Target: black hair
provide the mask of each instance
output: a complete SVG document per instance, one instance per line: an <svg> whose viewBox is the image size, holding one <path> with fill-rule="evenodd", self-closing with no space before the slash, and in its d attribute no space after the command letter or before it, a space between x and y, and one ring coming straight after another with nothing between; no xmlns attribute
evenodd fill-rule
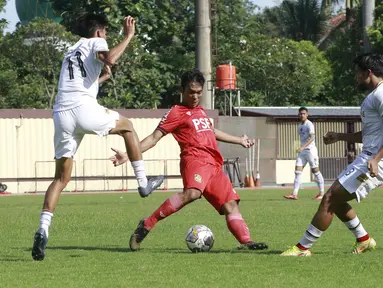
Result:
<svg viewBox="0 0 383 288"><path fill-rule="evenodd" d="M383 56L382 54L374 53L365 53L367 54L362 54L357 56L354 60L354 63L358 66L360 70L365 71L366 71L370 70L374 75L378 77L382 77L383 75Z"/></svg>
<svg viewBox="0 0 383 288"><path fill-rule="evenodd" d="M92 37L97 30L100 29L106 28L108 25L108 21L105 16L100 15L90 14L86 14L78 19L77 22L77 34L82 37L87 38L88 38Z"/></svg>
<svg viewBox="0 0 383 288"><path fill-rule="evenodd" d="M190 70L183 73L181 77L181 84L182 90L185 90L190 83L195 82L199 83L202 87L203 87L205 83L205 79L202 73L197 69L192 69L194 70Z"/></svg>
<svg viewBox="0 0 383 288"><path fill-rule="evenodd" d="M306 111L308 114L308 109L305 107L303 106L299 108L299 112Z"/></svg>

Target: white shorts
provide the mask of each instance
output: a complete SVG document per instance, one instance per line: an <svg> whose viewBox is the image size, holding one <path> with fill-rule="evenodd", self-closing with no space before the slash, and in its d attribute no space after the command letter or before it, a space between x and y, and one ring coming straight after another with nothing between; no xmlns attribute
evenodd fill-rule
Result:
<svg viewBox="0 0 383 288"><path fill-rule="evenodd" d="M351 194L356 193L358 203L361 199L365 199L369 192L383 184L383 160L379 162L379 167L378 176L373 178L369 175L368 162L373 156L367 155L364 151L358 155L358 157L338 176L338 180L343 187Z"/></svg>
<svg viewBox="0 0 383 288"><path fill-rule="evenodd" d="M317 151L317 149L310 149L312 150L307 149L306 150L302 150L298 155L298 156L296 160L296 166L301 167L305 167L308 162L309 164L312 169L315 168L319 167L319 159Z"/></svg>
<svg viewBox="0 0 383 288"><path fill-rule="evenodd" d="M108 135L110 130L116 127L116 121L119 120L119 113L108 109L96 103L89 103L64 111L57 111L53 113L54 127L55 131L54 135L55 159L66 158L70 158L74 156L85 134L96 134L101 137Z"/></svg>

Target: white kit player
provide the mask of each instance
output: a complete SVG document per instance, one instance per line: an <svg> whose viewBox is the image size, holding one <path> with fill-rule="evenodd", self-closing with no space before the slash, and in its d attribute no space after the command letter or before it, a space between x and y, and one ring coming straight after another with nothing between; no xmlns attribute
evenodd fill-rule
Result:
<svg viewBox="0 0 383 288"><path fill-rule="evenodd" d="M356 79L359 85L367 87L371 92L362 103L361 108L362 131L355 133L342 133L328 132L324 137L324 144L331 144L339 141L343 141L357 143L363 143L363 150L357 157L339 176L324 196L318 210L314 216L311 223L299 243L281 254L284 256L311 256L310 249L313 245L329 227L335 214L355 236L356 240L352 253L359 254L369 250L373 250L376 246L375 240L371 238L361 223L355 211L347 202L354 199L358 202L365 198L372 190L383 184L383 91L383 55L377 54L366 54L357 57L354 61L356 65Z"/></svg>
<svg viewBox="0 0 383 288"><path fill-rule="evenodd" d="M117 46L109 50L106 40L106 32L107 22L106 18L96 15L86 15L78 21L78 33L82 38L68 50L64 57L61 70L57 97L54 107L53 116L55 133L54 138L56 169L54 179L46 193L40 220L40 227L35 234L32 254L33 260L43 260L45 256L45 250L48 240L48 232L55 209L62 191L70 181L73 163L73 158L85 134L95 134L99 136L105 136L109 134L122 135L138 184L138 190L141 197L147 197L154 190L160 186L163 180L163 176L155 177L148 179L146 175L140 147L140 142L130 120L98 104L97 99L99 84L110 77L110 66L114 65L124 52L128 46L135 33L135 20L129 16L124 18L124 38ZM100 77L103 66L107 73Z"/></svg>
<svg viewBox="0 0 383 288"><path fill-rule="evenodd" d="M298 155L296 162L295 172L294 189L292 194L285 195L284 198L294 200L298 200L298 194L301 183L302 172L307 163L309 163L311 170L311 172L315 175L319 190L319 194L313 200L320 200L323 198L324 190L324 179L319 169L319 161L317 148L315 144L315 131L313 123L308 119L308 109L305 107L301 107L299 110L299 117L301 122L298 127L298 131L300 138L300 147L297 149Z"/></svg>

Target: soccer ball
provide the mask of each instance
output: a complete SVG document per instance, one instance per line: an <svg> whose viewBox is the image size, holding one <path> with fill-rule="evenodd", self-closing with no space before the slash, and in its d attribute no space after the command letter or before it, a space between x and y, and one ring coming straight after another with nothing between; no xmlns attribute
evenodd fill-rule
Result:
<svg viewBox="0 0 383 288"><path fill-rule="evenodd" d="M203 225L195 225L190 228L187 233L185 241L190 251L195 252L207 252L213 247L214 241L214 236L212 231L207 227Z"/></svg>

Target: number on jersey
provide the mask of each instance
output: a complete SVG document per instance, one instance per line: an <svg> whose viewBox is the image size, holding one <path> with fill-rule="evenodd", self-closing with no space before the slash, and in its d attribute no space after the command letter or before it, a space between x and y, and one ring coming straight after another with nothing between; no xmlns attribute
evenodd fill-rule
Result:
<svg viewBox="0 0 383 288"><path fill-rule="evenodd" d="M81 52L77 51L75 54L76 59L77 57L78 66L80 67L81 75L84 79L87 76L86 71L84 67L84 64L81 58ZM74 79L73 62L69 56L68 60L68 64L69 76L70 80Z"/></svg>

